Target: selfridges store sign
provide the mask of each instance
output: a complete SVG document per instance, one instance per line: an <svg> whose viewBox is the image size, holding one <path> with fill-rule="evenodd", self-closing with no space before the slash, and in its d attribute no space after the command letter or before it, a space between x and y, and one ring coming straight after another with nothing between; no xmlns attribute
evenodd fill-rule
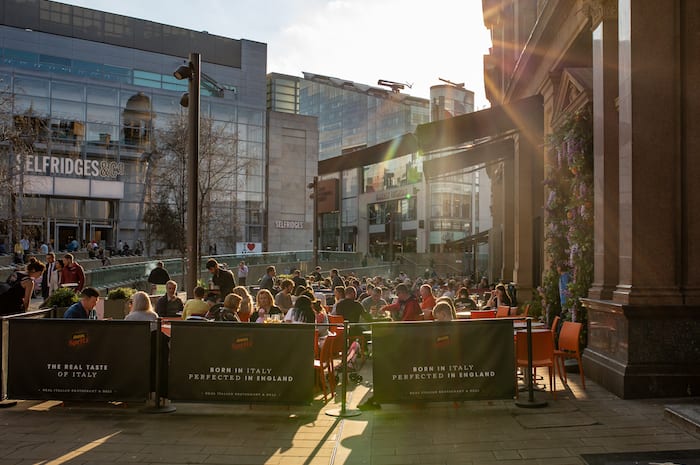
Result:
<svg viewBox="0 0 700 465"><path fill-rule="evenodd" d="M125 167L123 162L118 162L106 160L90 160L76 159L61 157L34 155L27 155L25 159L25 172L31 174L77 176L97 177L101 178L114 179L121 175L125 175Z"/></svg>

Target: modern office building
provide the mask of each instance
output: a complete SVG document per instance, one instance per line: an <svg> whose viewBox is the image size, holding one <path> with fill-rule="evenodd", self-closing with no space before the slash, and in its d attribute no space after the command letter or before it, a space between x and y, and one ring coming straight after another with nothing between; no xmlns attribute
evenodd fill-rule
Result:
<svg viewBox="0 0 700 465"><path fill-rule="evenodd" d="M188 80L178 81L172 74L194 51L201 54L204 75L201 92L202 135L200 141L200 196L202 249L212 246L220 253L232 251L242 244L262 244L265 236L266 136L265 98L266 44L237 40L45 0L4 0L0 6L0 78L3 88L2 116L6 127L15 132L4 139L2 164L4 187L0 196L0 234L5 243L23 236L35 241L52 241L59 250L71 239L101 241L107 248L122 240L134 247L139 241L151 251L175 246L151 227L159 207L182 223L185 184L186 110L179 105L182 94L188 90Z"/></svg>
<svg viewBox="0 0 700 465"><path fill-rule="evenodd" d="M399 148L391 143L431 120L448 118L473 111L475 94L459 85L449 84L432 86L430 99L421 99L391 90L356 83L343 79L305 73L303 78L273 73L268 76L268 110L314 116L318 121L320 187L324 199L319 208L319 247L323 250L357 251L388 259L392 253L463 251L468 238L474 238L491 227L490 194L479 196L479 190L489 193L490 182L483 164L447 177L437 175L431 184L426 183L423 171L424 154L417 148L412 154L394 158L393 153ZM364 155L376 152L376 147L382 147L381 162L377 157ZM474 260L470 260L470 268L475 268ZM488 256L483 249L480 255Z"/></svg>

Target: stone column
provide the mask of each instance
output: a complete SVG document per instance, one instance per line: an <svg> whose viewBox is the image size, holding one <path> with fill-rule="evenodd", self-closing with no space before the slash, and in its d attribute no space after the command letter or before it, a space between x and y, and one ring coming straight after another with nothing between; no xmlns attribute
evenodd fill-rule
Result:
<svg viewBox="0 0 700 465"><path fill-rule="evenodd" d="M606 0L592 17L593 29L592 37L593 81L594 176L594 280L588 296L594 299L611 300L619 277L619 158L618 135L618 113L616 107L618 92L618 44L617 3Z"/></svg>
<svg viewBox="0 0 700 465"><path fill-rule="evenodd" d="M700 170L696 155L700 140L698 133L700 104L695 82L698 77L697 55L699 16L695 3L687 0L618 0L619 70L619 282L611 300L583 299L588 311L588 345L583 354L586 376L623 398L693 396L700 392L700 361L697 354L700 337L699 305L684 299L700 282L689 270L700 270L700 249L696 243L700 230L698 215L700 191L695 181ZM605 131L609 130L612 122L605 120Z"/></svg>
<svg viewBox="0 0 700 465"><path fill-rule="evenodd" d="M683 107L681 116L685 130L683 134L683 144L684 148L681 170L683 174L682 186L684 202L683 209L683 249L682 260L683 280L682 284L686 305L700 306L700 213L700 157L700 88L700 61L697 54L700 47L700 11L695 2L688 0L682 2L680 15L683 34L681 59L683 64L682 87L681 87Z"/></svg>
<svg viewBox="0 0 700 465"><path fill-rule="evenodd" d="M619 228L619 282L612 299L617 303L635 305L670 305L682 303L678 267L681 260L681 237L680 142L678 118L680 107L678 52L679 46L676 34L677 2L649 0L619 0Z"/></svg>

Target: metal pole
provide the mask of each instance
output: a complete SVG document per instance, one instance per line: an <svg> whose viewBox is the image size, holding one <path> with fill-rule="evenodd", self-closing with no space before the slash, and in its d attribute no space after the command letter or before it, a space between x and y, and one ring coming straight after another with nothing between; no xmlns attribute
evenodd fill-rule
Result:
<svg viewBox="0 0 700 465"><path fill-rule="evenodd" d="M343 374L341 390L341 410L336 409L325 412L328 416L341 417L352 417L360 415L360 410L350 410L346 409L346 401L348 377L347 372L348 342L348 333L349 329L348 322L346 319L343 324L343 348L342 357Z"/></svg>
<svg viewBox="0 0 700 465"><path fill-rule="evenodd" d="M318 176L314 176L313 181L313 259L314 267L318 266Z"/></svg>
<svg viewBox="0 0 700 465"><path fill-rule="evenodd" d="M198 214L199 216L198 198L199 136L200 126L200 91L201 69L201 58L199 53L191 53L189 57L192 75L189 82L188 124L189 134L188 140L187 181L188 196L187 207L187 256L186 291L189 298L193 297L192 293L197 284L199 263Z"/></svg>
<svg viewBox="0 0 700 465"><path fill-rule="evenodd" d="M528 400L523 402L521 401L515 401L516 406L527 408L538 408L547 406L547 401L535 401L534 394L534 388L532 362L533 358L532 347L532 318L527 318L526 322L527 330L527 349L528 363L526 371L528 395Z"/></svg>
<svg viewBox="0 0 700 465"><path fill-rule="evenodd" d="M177 409L171 404L167 405L163 403L165 398L162 394L163 388L161 381L163 365L169 361L163 359L162 354L163 347L162 320L159 316L157 320L157 328L155 334L156 339L155 350L156 352L154 357L155 363L154 371L155 369L155 406L151 407L150 406L146 407L141 410L144 413L170 413L175 411Z"/></svg>

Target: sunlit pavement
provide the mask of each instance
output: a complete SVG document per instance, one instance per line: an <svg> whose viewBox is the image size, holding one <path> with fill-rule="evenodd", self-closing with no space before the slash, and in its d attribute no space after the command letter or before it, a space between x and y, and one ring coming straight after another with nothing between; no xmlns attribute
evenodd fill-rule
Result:
<svg viewBox="0 0 700 465"><path fill-rule="evenodd" d="M513 401L473 401L461 403L400 404L382 405L381 409L361 412L358 417L340 418L326 415L326 411L340 408L337 398L324 405L319 396L312 406L236 405L177 403L175 413L141 413L144 404L73 403L21 401L14 407L0 409L0 465L19 464L182 464L191 463L258 464L483 464L509 463L566 465L586 463L580 454L636 451L700 449L700 437L697 432L664 417L664 405L671 403L698 404L697 399L626 401L619 399L586 379L587 391L581 389L578 375L570 373L568 389L557 379L557 401L548 393L537 393L536 400L548 400L547 407L532 409L518 408ZM371 362L367 362L361 372L365 381L361 384L349 384L347 409L351 411L370 394Z"/></svg>

